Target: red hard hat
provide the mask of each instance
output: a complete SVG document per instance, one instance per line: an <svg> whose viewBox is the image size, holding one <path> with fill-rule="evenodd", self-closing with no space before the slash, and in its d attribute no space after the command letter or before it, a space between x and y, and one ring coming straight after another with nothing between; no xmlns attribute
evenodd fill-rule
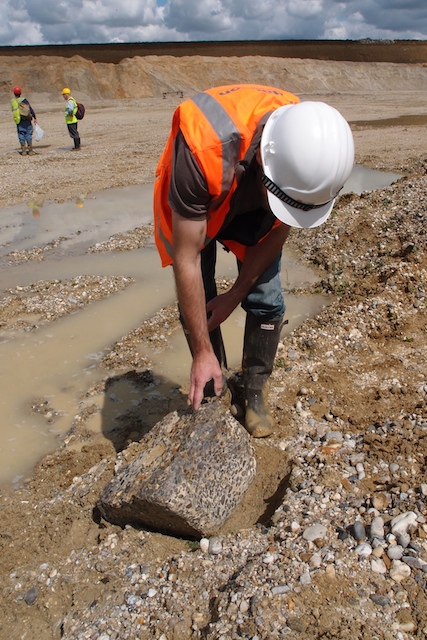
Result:
<svg viewBox="0 0 427 640"><path fill-rule="evenodd" d="M21 88L19 86L15 86L13 89L13 93L16 94L21 94Z"/></svg>

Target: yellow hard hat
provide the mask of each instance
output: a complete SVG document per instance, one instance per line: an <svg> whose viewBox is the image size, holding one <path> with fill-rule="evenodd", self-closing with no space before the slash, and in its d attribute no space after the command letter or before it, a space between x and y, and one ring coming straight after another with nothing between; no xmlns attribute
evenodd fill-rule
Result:
<svg viewBox="0 0 427 640"><path fill-rule="evenodd" d="M69 88L65 87L66 88L63 88L62 92L63 96L65 94L70 94L71 92Z"/></svg>

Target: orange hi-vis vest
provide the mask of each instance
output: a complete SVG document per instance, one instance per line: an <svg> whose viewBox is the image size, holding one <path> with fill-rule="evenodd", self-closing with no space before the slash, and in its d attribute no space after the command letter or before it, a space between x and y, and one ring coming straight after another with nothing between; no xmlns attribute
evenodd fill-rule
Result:
<svg viewBox="0 0 427 640"><path fill-rule="evenodd" d="M180 130L206 179L211 201L208 214L205 246L219 233L230 207L230 202L237 185L235 170L237 163L244 158L261 119L265 115L284 105L301 102L298 97L281 89L267 86L250 84L237 84L209 89L182 103L174 112L171 131L156 170L156 180L154 186L154 217L155 239L163 266L171 265L173 261L172 220L172 212L168 200L174 142ZM242 261L247 248L234 241L225 240L221 242L236 255Z"/></svg>

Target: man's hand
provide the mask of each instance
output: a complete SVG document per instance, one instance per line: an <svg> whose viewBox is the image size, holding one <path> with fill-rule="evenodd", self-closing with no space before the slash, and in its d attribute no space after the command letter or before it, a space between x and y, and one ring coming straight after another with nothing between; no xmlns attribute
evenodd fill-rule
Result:
<svg viewBox="0 0 427 640"><path fill-rule="evenodd" d="M208 320L208 331L211 332L229 317L236 307L241 303L272 261L281 251L282 247L288 236L290 228L289 226L282 224L270 231L263 241L252 247L248 247L242 267L238 276L235 282L229 291L214 298L207 304L206 309L211 315Z"/></svg>
<svg viewBox="0 0 427 640"><path fill-rule="evenodd" d="M217 296L208 302L206 306L206 312L211 314L208 320L208 331L210 332L222 324L231 314L240 302L240 300L234 296L231 290L223 294Z"/></svg>
<svg viewBox="0 0 427 640"><path fill-rule="evenodd" d="M196 355L193 359L190 378L190 389L188 397L193 409L197 410L200 406L203 396L204 389L207 383L213 380L215 395L220 396L223 388L223 378L221 368L215 355L211 349L211 352L207 352Z"/></svg>

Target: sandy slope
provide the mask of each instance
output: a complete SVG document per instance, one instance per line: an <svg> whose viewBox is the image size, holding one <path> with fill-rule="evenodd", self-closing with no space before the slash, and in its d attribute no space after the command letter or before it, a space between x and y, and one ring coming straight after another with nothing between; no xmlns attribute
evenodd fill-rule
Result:
<svg viewBox="0 0 427 640"><path fill-rule="evenodd" d="M173 109L180 99L210 86L236 82L257 82L282 86L306 99L323 99L339 109L348 120L358 122L354 127L357 161L376 167L401 171L405 159L424 154L425 107L426 66L388 63L331 62L317 60L285 59L255 57L241 58L172 58L167 56L126 59L117 65L92 62L76 56L70 60L44 56L32 59L23 57L9 58L1 73L5 80L1 92L3 99L0 115L0 138L2 142L0 204L6 205L37 197L64 200L85 191L152 181L156 164L167 134ZM36 157L21 159L17 152L17 137L11 116L6 86L21 83L36 112L40 126L45 130L45 138L36 147L39 153ZM80 126L83 147L78 159L65 153L71 142L64 123L61 90L64 85L70 86L76 98L86 104L87 114ZM420 116L419 122L408 127L404 122L388 128L364 126L363 122L399 116ZM22 180L22 166L31 160L31 168Z"/></svg>

